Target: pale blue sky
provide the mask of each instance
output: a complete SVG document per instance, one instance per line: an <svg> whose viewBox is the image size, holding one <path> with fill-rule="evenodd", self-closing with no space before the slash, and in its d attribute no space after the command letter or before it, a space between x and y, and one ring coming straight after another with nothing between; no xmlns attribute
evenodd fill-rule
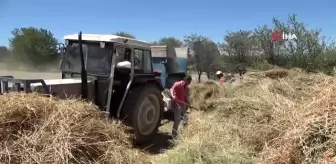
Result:
<svg viewBox="0 0 336 164"><path fill-rule="evenodd" d="M183 36L192 33L196 33L204 35L212 39L217 42L223 40L223 37L227 30L251 29L264 24L271 24L272 17L277 17L282 20L286 20L288 14L296 13L300 19L313 28L322 28L325 35L329 36L336 40L336 0L305 0L307 1L291 0L274 1L266 0L172 0L165 1L143 0L66 0L0 0L0 45L8 45L8 38L11 37L11 29L18 27L31 26L49 29L54 33L57 38L61 40L62 35L76 33L81 30L85 33L113 33L119 31L124 31L132 33L139 39L149 41L153 41L165 36L174 36L178 38L183 38Z"/></svg>

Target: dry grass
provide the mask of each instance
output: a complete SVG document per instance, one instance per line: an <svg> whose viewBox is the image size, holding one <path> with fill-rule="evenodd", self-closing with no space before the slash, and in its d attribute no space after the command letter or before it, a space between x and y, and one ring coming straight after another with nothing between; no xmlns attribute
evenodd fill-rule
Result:
<svg viewBox="0 0 336 164"><path fill-rule="evenodd" d="M213 115L204 114L203 112L192 112L188 128L184 129L184 133L182 134L181 139L177 141L177 146L171 150L164 154L155 157L154 159L155 163L162 164L178 164L213 163L224 164L228 163L232 164L245 163L252 163L250 156L251 152L242 145L239 137L232 132L230 126L234 126L235 122L227 121L223 122L219 120Z"/></svg>
<svg viewBox="0 0 336 164"><path fill-rule="evenodd" d="M287 77L288 75L288 71L284 69L280 68L276 68L278 69L274 69L266 71L264 73L266 77L274 79Z"/></svg>
<svg viewBox="0 0 336 164"><path fill-rule="evenodd" d="M292 164L299 163L322 163L328 161L332 163L336 162L335 158L336 128L336 98L335 94L336 90L336 80L326 76L321 82L314 87L314 91L310 99L298 105L298 107L286 109L291 111L284 113L288 119L282 121L285 129L282 133L282 135L275 139L274 143L268 146L266 146L262 155L262 159L263 163L275 164L280 163ZM276 124L281 122L275 122Z"/></svg>
<svg viewBox="0 0 336 164"><path fill-rule="evenodd" d="M336 144L336 79L322 74L307 74L297 70L274 70L263 72L247 74L242 85L234 86L210 84L198 84L193 87L191 98L195 106L201 106L203 111L193 111L190 117L190 123L181 135L177 146L166 154L155 158L156 163L208 163L219 164L252 163L275 164L320 163L328 161L335 164ZM275 76L268 78L271 71Z"/></svg>
<svg viewBox="0 0 336 164"><path fill-rule="evenodd" d="M192 84L190 88L192 88L190 91L190 95L193 95L191 96L190 97L190 102L197 108L203 110L208 110L211 108L211 104L206 103L208 99L213 99L219 95L220 87L216 82L210 81L208 81L204 83Z"/></svg>
<svg viewBox="0 0 336 164"><path fill-rule="evenodd" d="M106 120L104 114L100 112L95 106L75 100L56 101L54 98L42 97L36 94L28 94L15 93L0 96L0 163L16 163L20 164L43 163L122 163L126 164L143 163L148 163L146 155L132 148L130 136L125 131L126 128L122 125L113 121Z"/></svg>
<svg viewBox="0 0 336 164"><path fill-rule="evenodd" d="M131 163L188 164L198 163L217 164L242 164L258 163L265 164L336 163L336 95L336 78L320 74L307 74L298 69L292 70L277 70L249 73L244 78L244 83L240 85L219 85L214 82L193 85L191 89L191 101L193 105L201 109L201 111L192 111L189 124L182 132L176 146L166 153L150 158L146 155L132 148L129 135L125 133L125 127L112 121L105 120L101 113L94 106L74 100L58 101L48 98L35 95L15 94L0 96L0 136L1 142L0 159L2 163L123 163Z"/></svg>

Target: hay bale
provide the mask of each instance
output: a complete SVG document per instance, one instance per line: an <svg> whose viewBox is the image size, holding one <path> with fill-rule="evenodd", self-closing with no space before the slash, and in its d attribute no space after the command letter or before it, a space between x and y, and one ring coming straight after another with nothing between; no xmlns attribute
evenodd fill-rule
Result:
<svg viewBox="0 0 336 164"><path fill-rule="evenodd" d="M91 163L149 163L145 155L138 151L132 149L131 138L125 131L126 127L114 121L106 120L105 116L96 106L76 100L55 100L54 98L42 97L37 94L12 93L0 96L0 163Z"/></svg>

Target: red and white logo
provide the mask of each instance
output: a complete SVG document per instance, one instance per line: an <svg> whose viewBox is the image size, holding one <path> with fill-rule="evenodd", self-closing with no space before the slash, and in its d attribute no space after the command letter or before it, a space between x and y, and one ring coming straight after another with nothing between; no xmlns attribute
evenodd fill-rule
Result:
<svg viewBox="0 0 336 164"><path fill-rule="evenodd" d="M297 36L295 34L287 33L287 34L282 32L278 30L277 30L273 32L272 35L272 39L273 41L288 40L297 39Z"/></svg>

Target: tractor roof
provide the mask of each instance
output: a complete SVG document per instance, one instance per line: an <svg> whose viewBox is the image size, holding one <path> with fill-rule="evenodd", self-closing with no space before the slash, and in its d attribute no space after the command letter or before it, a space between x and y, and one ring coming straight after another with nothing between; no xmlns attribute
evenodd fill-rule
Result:
<svg viewBox="0 0 336 164"><path fill-rule="evenodd" d="M141 47L150 48L150 44L144 41L134 39L120 36L107 34L108 35L100 34L82 34L82 40L84 41L88 41L105 42L113 42L124 43L124 39L128 39L128 40L127 44ZM70 35L65 35L64 38L66 40L78 40L78 34L74 34Z"/></svg>

